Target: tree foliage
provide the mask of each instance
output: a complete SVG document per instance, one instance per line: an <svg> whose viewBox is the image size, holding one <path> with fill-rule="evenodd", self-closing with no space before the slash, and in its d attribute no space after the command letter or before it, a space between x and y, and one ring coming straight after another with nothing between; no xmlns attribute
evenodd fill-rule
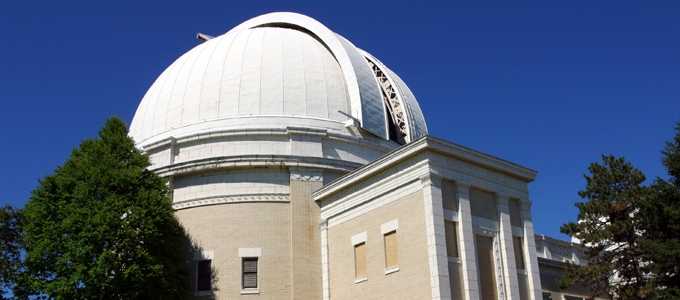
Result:
<svg viewBox="0 0 680 300"><path fill-rule="evenodd" d="M21 268L21 229L22 219L20 211L10 205L6 205L0 208L0 299L5 299L3 295L5 295L11 291L13 284L16 280L16 276Z"/></svg>
<svg viewBox="0 0 680 300"><path fill-rule="evenodd" d="M582 244L588 247L585 256L588 263L584 266L569 264L565 270L564 277L558 282L562 288L578 283L590 286L593 292L592 296L608 295L613 299L680 299L680 123L677 123L675 138L666 144L662 162L671 177L668 181L658 178L649 186L641 185L645 180L645 175L622 158L617 158L611 155L602 157L602 164L594 163L589 166L590 176L584 175L587 187L578 194L588 201L575 203L579 209L578 222L571 222L561 226L561 231L580 240Z"/></svg>
<svg viewBox="0 0 680 300"><path fill-rule="evenodd" d="M174 215L166 181L147 169L150 165L148 157L137 150L132 139L128 137L125 123L117 117L111 117L99 132L100 139L85 140L72 153L70 158L52 174L39 181L39 186L34 190L24 210L26 219L24 244L26 272L20 277L18 293L38 293L57 299L179 299L185 297L189 289L185 271L181 266L182 242L185 236Z"/></svg>

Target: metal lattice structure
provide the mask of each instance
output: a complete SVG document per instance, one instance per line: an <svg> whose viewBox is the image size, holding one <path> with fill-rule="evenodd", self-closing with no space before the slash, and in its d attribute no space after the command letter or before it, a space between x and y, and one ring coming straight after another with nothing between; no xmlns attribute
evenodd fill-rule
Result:
<svg viewBox="0 0 680 300"><path fill-rule="evenodd" d="M400 144L405 144L406 142L405 136L408 136L408 131L405 119L406 116L395 89L390 81L381 69L373 62L369 59L366 59L371 67L382 90L383 99L395 125L398 129L397 139Z"/></svg>

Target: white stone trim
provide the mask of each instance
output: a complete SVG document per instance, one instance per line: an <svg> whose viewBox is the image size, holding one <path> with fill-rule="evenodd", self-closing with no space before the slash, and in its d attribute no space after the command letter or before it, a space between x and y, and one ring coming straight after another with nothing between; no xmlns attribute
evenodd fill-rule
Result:
<svg viewBox="0 0 680 300"><path fill-rule="evenodd" d="M425 211L425 219L430 275L430 285L433 300L451 300L451 292L449 280L448 265L448 261L446 249L445 226L444 222L441 186L442 178L436 174L429 173L420 177L423 191L423 200Z"/></svg>
<svg viewBox="0 0 680 300"><path fill-rule="evenodd" d="M503 274L506 281L505 289L507 298L510 299L516 299L520 298L520 288L517 273L515 255L514 251L513 228L511 224L510 209L509 204L510 198L507 194L501 193L496 193L495 196L500 225L499 236L500 248L501 246Z"/></svg>
<svg viewBox="0 0 680 300"><path fill-rule="evenodd" d="M351 237L351 240L352 246L355 246L361 243L365 243L367 239L367 233L365 230L364 232L357 234Z"/></svg>
<svg viewBox="0 0 680 300"><path fill-rule="evenodd" d="M323 182L323 169L311 168L305 168L289 167L290 179L292 181L302 181Z"/></svg>
<svg viewBox="0 0 680 300"><path fill-rule="evenodd" d="M398 265L396 266L385 269L385 275L393 273L399 271L399 267Z"/></svg>
<svg viewBox="0 0 680 300"><path fill-rule="evenodd" d="M261 248L239 248L238 251L239 257L243 258L246 257L246 258L251 257L261 257L261 252L262 252ZM260 273L259 270L259 261L258 264L258 273Z"/></svg>
<svg viewBox="0 0 680 300"><path fill-rule="evenodd" d="M243 194L241 195L235 195L212 197L188 200L173 203L172 207L174 210L178 210L200 206L213 205L231 203L254 202L289 202L289 194Z"/></svg>
<svg viewBox="0 0 680 300"><path fill-rule="evenodd" d="M398 228L398 219L396 219L381 225L381 234L384 235L391 232L396 231Z"/></svg>
<svg viewBox="0 0 680 300"><path fill-rule="evenodd" d="M492 220L480 217L474 216L472 216L472 222L473 226L477 226L483 228L489 229L495 231L499 231L500 229L499 222Z"/></svg>
<svg viewBox="0 0 680 300"><path fill-rule="evenodd" d="M455 181L456 191L456 197L458 201L459 221L458 231L459 241L461 266L463 278L464 299L475 300L480 299L478 272L476 256L474 228L472 220L469 196L469 190L471 185L467 182L459 181Z"/></svg>
<svg viewBox="0 0 680 300"><path fill-rule="evenodd" d="M524 199L520 199L520 214L524 228L523 249L525 249L524 253L525 263L529 288L529 295L531 300L540 300L542 297L542 289L540 279L534 231L533 224L531 217L531 201Z"/></svg>
<svg viewBox="0 0 680 300"><path fill-rule="evenodd" d="M499 236L496 234L494 234L493 239L493 250L494 254L496 279L498 296L498 300L505 300L506 298L505 286L505 282L503 274L503 264L501 256L501 252L499 240Z"/></svg>
<svg viewBox="0 0 680 300"><path fill-rule="evenodd" d="M452 210L444 209L444 219L449 221L458 222L458 212L454 210Z"/></svg>
<svg viewBox="0 0 680 300"><path fill-rule="evenodd" d="M461 264L461 259L457 257L448 256L448 261L451 263Z"/></svg>
<svg viewBox="0 0 680 300"><path fill-rule="evenodd" d="M354 279L354 283L357 284L362 282L367 281L367 276L361 276L363 277L356 278Z"/></svg>
<svg viewBox="0 0 680 300"><path fill-rule="evenodd" d="M328 219L323 219L319 222L321 234L321 252L322 274L322 288L323 300L330 300L330 285L329 262L329 258L328 235Z"/></svg>
<svg viewBox="0 0 680 300"><path fill-rule="evenodd" d="M196 261L210 260L214 259L214 250L210 250L206 251L199 251L193 252L193 260Z"/></svg>
<svg viewBox="0 0 680 300"><path fill-rule="evenodd" d="M521 227L517 226L512 226L512 234L513 236L522 237L524 236L523 229Z"/></svg>

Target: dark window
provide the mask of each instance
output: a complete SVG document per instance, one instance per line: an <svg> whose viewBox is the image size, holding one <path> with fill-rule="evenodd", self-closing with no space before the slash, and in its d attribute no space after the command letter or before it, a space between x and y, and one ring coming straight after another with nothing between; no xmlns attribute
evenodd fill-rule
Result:
<svg viewBox="0 0 680 300"><path fill-rule="evenodd" d="M197 291L207 291L211 290L211 260L205 261L199 261L197 267Z"/></svg>
<svg viewBox="0 0 680 300"><path fill-rule="evenodd" d="M243 288L257 288L258 286L257 278L258 266L258 258L243 258L243 264L242 268L243 272Z"/></svg>

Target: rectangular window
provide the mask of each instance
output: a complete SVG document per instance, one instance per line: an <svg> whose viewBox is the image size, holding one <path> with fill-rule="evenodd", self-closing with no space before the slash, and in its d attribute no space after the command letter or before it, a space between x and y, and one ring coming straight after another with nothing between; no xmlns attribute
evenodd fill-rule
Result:
<svg viewBox="0 0 680 300"><path fill-rule="evenodd" d="M516 262L516 268L522 270L526 269L525 268L524 256L522 244L522 238L517 236L513 236L513 243Z"/></svg>
<svg viewBox="0 0 680 300"><path fill-rule="evenodd" d="M458 248L457 229L456 222L445 220L445 232L447 252L447 256L454 257L459 257Z"/></svg>
<svg viewBox="0 0 680 300"><path fill-rule="evenodd" d="M397 235L395 230L384 235L385 253L385 257L386 269L394 268L398 266L398 254Z"/></svg>
<svg viewBox="0 0 680 300"><path fill-rule="evenodd" d="M354 247L355 261L355 278L360 278L366 276L367 276L366 267L366 251L365 242L361 242L363 243L356 244Z"/></svg>
<svg viewBox="0 0 680 300"><path fill-rule="evenodd" d="M205 261L201 261L197 262L197 280L196 291L211 291L211 260L207 260Z"/></svg>
<svg viewBox="0 0 680 300"><path fill-rule="evenodd" d="M242 258L242 269L243 273L242 282L242 288L245 289L253 288L258 288L258 258L257 257L253 258Z"/></svg>
<svg viewBox="0 0 680 300"><path fill-rule="evenodd" d="M496 278L493 250L493 238L485 236L477 235L476 238L477 249L478 267L479 276L481 291L481 300L489 300L498 299L497 295Z"/></svg>

